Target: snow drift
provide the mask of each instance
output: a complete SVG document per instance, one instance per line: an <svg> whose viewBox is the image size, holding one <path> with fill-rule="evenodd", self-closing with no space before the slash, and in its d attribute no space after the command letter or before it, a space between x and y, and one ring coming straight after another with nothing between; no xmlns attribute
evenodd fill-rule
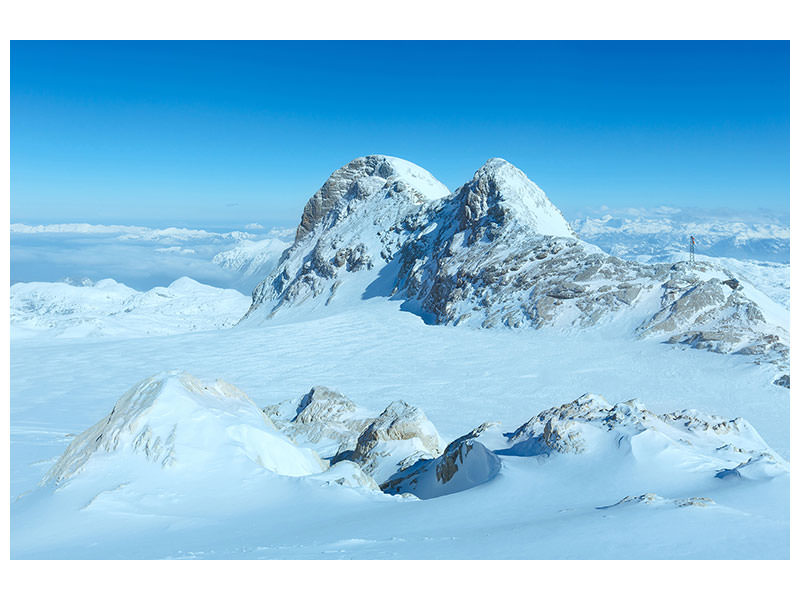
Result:
<svg viewBox="0 0 800 600"><path fill-rule="evenodd" d="M216 469L226 470L243 461L249 461L277 474L299 476L323 471L327 466L313 450L299 448L282 435L256 405L238 388L221 380L204 382L185 372L169 372L156 375L140 382L119 399L109 414L74 440L44 479L43 484L60 484L95 466L102 470L145 461L155 468L212 472Z"/></svg>

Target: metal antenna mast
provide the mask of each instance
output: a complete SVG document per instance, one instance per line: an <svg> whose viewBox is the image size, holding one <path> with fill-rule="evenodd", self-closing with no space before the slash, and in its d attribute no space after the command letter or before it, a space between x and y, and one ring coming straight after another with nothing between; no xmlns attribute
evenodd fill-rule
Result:
<svg viewBox="0 0 800 600"><path fill-rule="evenodd" d="M695 265L695 251L696 241L694 236L690 236L689 260L690 267Z"/></svg>

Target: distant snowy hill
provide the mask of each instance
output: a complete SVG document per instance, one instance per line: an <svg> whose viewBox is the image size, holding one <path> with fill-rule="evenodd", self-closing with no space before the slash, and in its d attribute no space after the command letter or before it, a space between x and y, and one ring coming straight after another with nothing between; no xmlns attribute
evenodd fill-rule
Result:
<svg viewBox="0 0 800 600"><path fill-rule="evenodd" d="M158 286L164 287L178 278L186 276L215 287L232 288L250 296L254 287L275 265L294 234L294 230L246 226L247 231L223 231L174 227L156 228L137 226L80 224L31 225L16 223L11 225L11 283L42 281L80 280L86 278L98 280L111 278L139 290L146 290Z"/></svg>
<svg viewBox="0 0 800 600"><path fill-rule="evenodd" d="M249 304L248 298L235 290L214 288L184 277L165 287L157 287L145 292L140 292L110 279L78 285L61 282L18 283L11 286L10 299L11 333L13 338L37 336L73 338L107 336L133 337L155 335L166 335L183 332L223 328L233 326L246 311Z"/></svg>
<svg viewBox="0 0 800 600"><path fill-rule="evenodd" d="M724 353L737 352L772 361L784 368L788 366L788 310L722 263L645 263L617 258L578 238L560 212L525 174L503 159L490 159L469 181L450 195L423 169L386 156L370 156L355 160L333 174L307 204L293 245L285 251L275 269L256 287L247 320L251 323L291 312L293 319L327 307L343 307L377 295L403 302L403 306L431 323L488 327L555 327L569 329L610 325L627 329L632 334ZM589 222L582 222L583 230L596 231Z"/></svg>
<svg viewBox="0 0 800 600"><path fill-rule="evenodd" d="M272 271L279 261L283 252L290 247L291 243L276 237L257 240L242 240L232 248L214 255L212 262L227 270L234 271L240 274L242 284L252 289L259 282Z"/></svg>
<svg viewBox="0 0 800 600"><path fill-rule="evenodd" d="M625 258L650 257L660 261L670 261L677 252L688 256L689 237L694 235L698 242L697 253L705 256L785 263L789 263L790 233L788 220L768 215L747 215L746 219L741 216L719 212L714 214L675 208L664 207L650 210L638 209L585 217L574 220L572 226L581 238L597 245L612 254Z"/></svg>

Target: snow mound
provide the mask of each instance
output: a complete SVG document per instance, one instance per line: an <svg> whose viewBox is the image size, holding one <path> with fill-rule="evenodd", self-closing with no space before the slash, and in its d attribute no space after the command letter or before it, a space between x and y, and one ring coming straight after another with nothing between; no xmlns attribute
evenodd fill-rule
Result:
<svg viewBox="0 0 800 600"><path fill-rule="evenodd" d="M543 411L513 432L507 434L507 447L497 453L520 456L546 456L576 454L605 454L608 460L624 460L640 465L712 474L721 478L731 475L746 476L751 479L768 478L788 472L788 463L775 453L748 422L741 418L727 419L693 410L686 410L658 415L649 411L636 399L610 406L603 397L595 394L586 394L572 402Z"/></svg>
<svg viewBox="0 0 800 600"><path fill-rule="evenodd" d="M95 466L99 470L108 469L108 459L123 467L142 460L159 468L198 472L209 472L228 469L238 463L249 462L281 475L301 476L321 472L327 466L314 451L297 447L281 434L257 406L238 388L221 380L206 383L185 372L172 371L156 375L138 383L119 399L109 414L96 424L75 438L41 483L57 485Z"/></svg>
<svg viewBox="0 0 800 600"><path fill-rule="evenodd" d="M61 282L44 282L18 283L11 286L10 295L11 331L14 338L42 335L70 338L103 336L138 337L152 335L167 335L184 332L216 329L233 326L246 311L249 303L247 297L235 290L215 288L184 276L166 287L156 287L145 292L139 292L109 278L79 286Z"/></svg>
<svg viewBox="0 0 800 600"><path fill-rule="evenodd" d="M442 442L436 429L420 409L401 401L395 401L367 426L359 436L354 450L340 453L332 461L349 460L361 466L364 471L380 483L384 482L396 472L422 459L437 457L441 452Z"/></svg>
<svg viewBox="0 0 800 600"><path fill-rule="evenodd" d="M328 486L335 485L369 491L370 492L382 493L380 488L373 478L364 472L358 464L347 460L343 460L334 464L327 470L319 474L311 476L311 479L323 482L323 484Z"/></svg>
<svg viewBox="0 0 800 600"><path fill-rule="evenodd" d="M501 464L500 458L476 439L490 424L484 424L469 433L451 442L437 459L421 460L409 467L398 472L380 487L385 493L396 494L410 493L422 499L427 499L463 491L487 482L499 472Z"/></svg>

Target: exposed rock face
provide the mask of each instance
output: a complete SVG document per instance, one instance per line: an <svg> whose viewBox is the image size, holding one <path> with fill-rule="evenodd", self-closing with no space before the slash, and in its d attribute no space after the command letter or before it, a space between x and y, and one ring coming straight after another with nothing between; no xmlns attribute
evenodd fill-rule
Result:
<svg viewBox="0 0 800 600"><path fill-rule="evenodd" d="M782 386L783 387L790 388L790 377L788 374L784 374L781 376L773 382L776 385Z"/></svg>
<svg viewBox="0 0 800 600"><path fill-rule="evenodd" d="M357 159L333 174L306 206L294 243L271 274L255 289L249 315L256 313L271 317L292 306L320 307L380 295L404 301L403 306L433 323L482 327L591 327L620 322L638 335L722 353L736 352L783 366L788 365L788 313L780 306L763 307L771 300L744 285L729 271L706 264L645 264L616 258L578 239L557 208L526 175L502 159L490 159L469 181L451 194L426 171L407 162L381 155Z"/></svg>
<svg viewBox="0 0 800 600"><path fill-rule="evenodd" d="M426 205L450 193L448 189L425 170L401 159L376 155L356 159L335 172L307 203L293 245L286 250L275 270L255 288L250 312L263 306L271 316L283 306L298 305L318 297L330 304L348 274L376 270L387 263L415 228L420 214Z"/></svg>
<svg viewBox="0 0 800 600"><path fill-rule="evenodd" d="M456 232L466 232L466 243L471 244L485 237L492 241L505 226L521 222L534 234L560 237L575 237L574 233L559 210L551 203L543 191L531 181L518 169L503 159L493 158L488 161L475 174L473 179L458 189L448 201L445 207L455 212Z"/></svg>
<svg viewBox="0 0 800 600"><path fill-rule="evenodd" d="M359 435L372 419L363 410L341 393L324 386L315 386L295 405L293 401L289 407L271 406L264 409L265 414L275 419L276 425L297 444L310 446L324 456L332 456L338 452L354 448ZM290 412L283 416L281 412Z"/></svg>
<svg viewBox="0 0 800 600"><path fill-rule="evenodd" d="M322 222L329 228L348 216L358 203L371 199L378 190L385 190L386 197L400 197L413 203L422 203L448 194L449 190L434 179L430 174L407 162L400 159L378 155L357 158L334 172L321 188L311 197L305 207L296 234L295 243L300 241Z"/></svg>
<svg viewBox="0 0 800 600"><path fill-rule="evenodd" d="M426 228L421 235L409 241L401 250L399 271L395 294L413 299L440 324L472 323L482 327L505 326L542 326L560 321L566 325L594 325L605 314L633 304L644 287L653 287L654 281L639 281L651 275L653 268L616 259L578 240L558 210L523 173L505 161L493 158L450 198L431 213L430 219L435 226Z"/></svg>
<svg viewBox="0 0 800 600"><path fill-rule="evenodd" d="M249 460L271 471L286 475L306 475L323 471L328 466L314 451L295 446L278 431L272 423L241 390L221 380L212 383L202 381L185 372L168 372L143 380L119 399L109 415L75 438L42 482L57 484L78 474L96 457L119 457L122 467L129 463L131 455L141 457L160 468L169 468L177 464L201 472L207 465L223 460L234 461Z"/></svg>
<svg viewBox="0 0 800 600"><path fill-rule="evenodd" d="M358 438L355 448L352 452L343 453L334 458L333 463L345 459L359 464L366 473L372 475L378 482L382 482L397 471L421 459L437 457L441 452L441 440L437 431L421 410L401 401L396 401L391 404L365 428Z"/></svg>
<svg viewBox="0 0 800 600"><path fill-rule="evenodd" d="M432 458L441 454L442 442L436 429L421 410L404 402L393 402L377 416L358 406L342 394L323 386L316 386L298 401L293 401L265 407L263 412L274 421L275 425L298 445L310 447L336 464L349 461L359 466L359 471L381 482L397 471L421 459Z"/></svg>
<svg viewBox="0 0 800 600"><path fill-rule="evenodd" d="M788 363L789 347L783 340L786 332L781 328L768 324L759 306L744 294L742 286L738 283L731 285L732 280L722 281L718 278L700 279L696 270L684 264L675 264L670 271L671 277L662 286L661 309L636 330L641 335L669 334L669 343L684 343L696 348L723 353L737 352L742 354L759 355L779 363ZM709 269L701 264L696 267L701 274Z"/></svg>
<svg viewBox="0 0 800 600"><path fill-rule="evenodd" d="M450 443L437 459L423 459L395 474L380 487L384 492L392 494L411 493L422 499L427 499L466 490L489 481L500 471L501 459L476 439L491 425L485 422L484 424Z"/></svg>

